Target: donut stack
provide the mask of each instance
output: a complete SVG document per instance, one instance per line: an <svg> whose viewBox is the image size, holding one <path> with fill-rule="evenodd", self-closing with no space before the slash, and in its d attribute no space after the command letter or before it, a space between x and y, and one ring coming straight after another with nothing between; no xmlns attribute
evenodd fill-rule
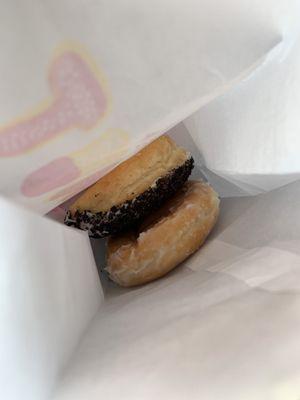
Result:
<svg viewBox="0 0 300 400"><path fill-rule="evenodd" d="M217 195L207 183L195 181L188 181L194 162L190 154L165 135L157 139L131 158L121 164L86 190L70 207L65 219L65 224L87 231L91 237L98 238L109 237L107 243L107 264L106 269L111 279L120 285L128 287L143 284L163 276L198 249L203 243L216 222L219 211L219 200Z"/></svg>

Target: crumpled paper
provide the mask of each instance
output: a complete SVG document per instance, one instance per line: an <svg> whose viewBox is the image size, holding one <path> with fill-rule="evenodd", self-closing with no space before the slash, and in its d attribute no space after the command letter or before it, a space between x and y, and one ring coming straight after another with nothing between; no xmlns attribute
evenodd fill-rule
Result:
<svg viewBox="0 0 300 400"><path fill-rule="evenodd" d="M258 196L239 197L269 190L297 179L299 170L296 109L298 73L297 51L299 10L297 1L217 1L144 1L47 1L11 2L1 5L0 24L2 50L0 103L1 107L0 150L1 229L2 255L0 265L0 381L2 397L10 400L127 399L229 399L296 400L300 395L299 309L300 221L298 207L299 181ZM45 213L83 189L154 138L176 125L169 134L193 153L197 165L193 176L207 178L223 198L219 223L203 249L162 280L131 290L119 288L98 272L105 266L103 241L92 241L94 256L87 235L35 214L11 203L21 203L39 213ZM57 209L50 215L59 219L61 210Z"/></svg>

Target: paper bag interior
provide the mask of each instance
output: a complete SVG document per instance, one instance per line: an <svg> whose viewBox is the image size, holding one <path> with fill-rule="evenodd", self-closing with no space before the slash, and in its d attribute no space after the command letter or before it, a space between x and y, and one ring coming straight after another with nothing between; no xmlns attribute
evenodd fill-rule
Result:
<svg viewBox="0 0 300 400"><path fill-rule="evenodd" d="M7 211L4 218L20 221L1 235L4 252L11 257L10 270L6 270L6 279L2 288L2 297L7 305L7 325L1 341L7 340L2 356L7 363L6 375L8 382L16 372L24 379L15 386L15 398L19 398L21 388L28 398L51 398L56 400L83 399L152 399L156 397L167 399L197 399L200 392L206 399L263 399L287 399L286 393L299 393L298 379L300 355L298 349L300 270L300 213L299 209L300 183L296 182L265 194L228 197L233 185L219 178L213 183L216 189L228 193L222 198L220 219L205 245L193 256L165 277L150 284L133 289L121 289L100 272L105 265L103 240L91 240L95 260L86 234L33 214L2 201ZM190 137L185 133L180 141L195 154L196 161L200 156ZM204 177L199 165L194 173L194 177ZM16 250L13 257L9 251L12 242ZM171 133L175 137L184 128L180 127Z"/></svg>
<svg viewBox="0 0 300 400"><path fill-rule="evenodd" d="M184 13L178 12L181 2L169 1L155 27L150 23L157 15L153 2L135 2L142 26L131 24L132 10L117 0L114 8L91 1L91 7L73 7L72 18L67 18L70 2L64 0L37 6L33 15L24 5L17 10L17 2L6 2L0 14L1 26L23 38L23 52L13 34L4 38L2 52L14 57L3 57L0 100L3 120L12 121L17 114L50 95L45 73L56 44L69 36L83 43L107 74L115 100L113 112L90 136L78 130L27 156L1 159L3 193L10 201L0 197L1 218L0 343L1 398L11 400L118 400L152 399L225 400L296 400L300 395L300 351L299 340L300 318L300 218L299 97L300 93L298 7L292 13L284 1L248 1L246 6L235 0L229 2L189 0ZM133 142L156 137L183 120L170 134L181 144L191 151L196 161L194 176L208 180L221 196L221 214L217 225L201 250L165 277L150 284L133 289L122 289L111 282L101 271L105 265L103 241L89 240L86 234L32 213L13 204L11 199L46 213L60 202L50 199L48 192L41 197L26 197L19 191L26 176L67 154L72 157L107 131L120 127L131 133ZM99 170L100 161L96 153L96 163L79 178L83 180ZM172 41L177 32L183 32L178 41ZM120 26L124 31L122 38L116 35ZM12 68L12 60L23 68ZM107 155L114 143L108 141ZM81 23L82 17L95 23ZM15 90L22 90L27 96L20 96ZM115 47L106 45L110 37ZM149 47L139 45L146 39Z"/></svg>
<svg viewBox="0 0 300 400"><path fill-rule="evenodd" d="M71 359L54 396L55 400L66 400L86 398L93 400L101 397L111 399L199 399L199 394L206 399L287 399L299 393L300 351L296 352L300 317L296 311L300 304L300 240L299 236L300 222L299 200L300 196L300 181L265 194L249 197L228 197L222 199L220 220L203 248L164 278L145 286L133 289L121 289L101 275L104 297L104 301ZM93 239L92 244L98 268L105 265L103 244ZM183 135L186 147L193 146L188 136ZM196 169L194 176L200 176L201 171Z"/></svg>

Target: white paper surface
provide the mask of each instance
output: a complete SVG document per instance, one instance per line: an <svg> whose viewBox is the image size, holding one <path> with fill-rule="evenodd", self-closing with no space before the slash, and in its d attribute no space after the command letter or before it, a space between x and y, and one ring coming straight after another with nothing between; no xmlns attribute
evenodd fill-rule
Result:
<svg viewBox="0 0 300 400"><path fill-rule="evenodd" d="M202 109L189 118L185 122L187 128L197 144L202 154L203 162L207 168L240 188L247 194L255 194L276 188L300 178L300 138L299 134L300 126L299 114L300 90L300 44L299 25L297 30L287 33L282 43L269 58L263 67L256 71L249 79L238 85L228 93Z"/></svg>
<svg viewBox="0 0 300 400"><path fill-rule="evenodd" d="M191 150L198 164L194 176L200 171L223 196L221 217L217 227L202 250L164 279L134 290L121 289L104 279L100 288L88 236L17 208L4 200L0 200L1 224L0 380L1 396L9 400L145 399L162 398L167 399L244 400L297 400L300 396L299 300L300 229L299 200L300 186L298 182L266 194L253 197L233 197L269 190L299 177L299 153L297 107L298 97L298 1L195 1L128 1L25 1L1 3L0 24L2 61L0 65L0 104L1 108L0 147L0 188L2 195L44 213L90 184L151 139L187 117L226 90L233 89L171 131L177 141ZM93 241L98 267L104 266L104 243Z"/></svg>
<svg viewBox="0 0 300 400"><path fill-rule="evenodd" d="M3 194L44 214L92 183L124 158L155 137L181 121L250 73L256 67L262 63L268 51L281 42L283 33L275 15L280 11L284 19L290 15L282 1L274 8L272 4L261 5L261 1L217 0L187 0L184 4L178 0L150 1L143 0L83 1L78 0L26 1L18 0L1 3L0 24L0 37L2 60L0 67L1 84L0 97L1 118L0 125L0 168L11 173L1 174L0 189Z"/></svg>
<svg viewBox="0 0 300 400"><path fill-rule="evenodd" d="M57 223L22 210L0 198L1 219L0 234L1 249L0 268L0 373L1 399L12 400L39 400L46 399L53 388L59 375L78 343L87 326L99 308L103 296L94 260L87 235L82 232L69 229Z"/></svg>

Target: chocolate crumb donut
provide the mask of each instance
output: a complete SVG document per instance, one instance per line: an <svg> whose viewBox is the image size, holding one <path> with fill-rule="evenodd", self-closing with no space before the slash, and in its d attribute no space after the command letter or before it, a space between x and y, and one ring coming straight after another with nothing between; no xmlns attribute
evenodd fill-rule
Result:
<svg viewBox="0 0 300 400"><path fill-rule="evenodd" d="M85 191L71 206L65 217L65 224L87 231L91 237L98 238L118 234L133 226L153 211L158 208L180 188L186 181L191 173L194 163L193 159L188 152L178 146L168 136L164 135L157 139L131 158L124 162Z"/></svg>

